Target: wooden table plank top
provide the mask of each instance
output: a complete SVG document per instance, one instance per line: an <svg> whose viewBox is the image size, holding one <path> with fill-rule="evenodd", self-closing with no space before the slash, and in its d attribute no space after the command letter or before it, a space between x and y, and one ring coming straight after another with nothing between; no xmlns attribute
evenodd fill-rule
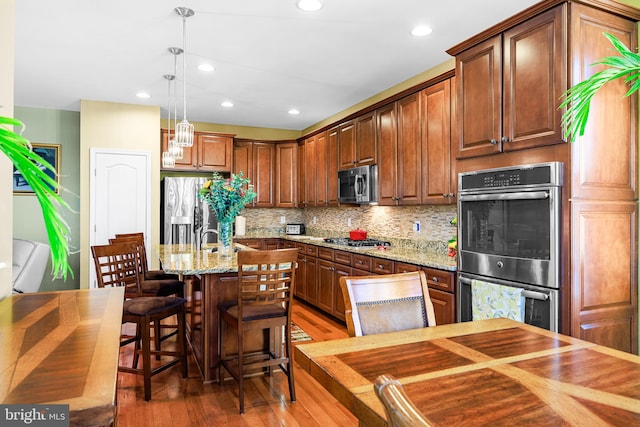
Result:
<svg viewBox="0 0 640 427"><path fill-rule="evenodd" d="M124 290L120 288L90 289L13 295L0 301L0 345L2 349L0 361L0 402L4 404L69 404L71 425L108 425L114 421L117 374Z"/></svg>
<svg viewBox="0 0 640 427"><path fill-rule="evenodd" d="M506 425L640 425L640 357L506 319L493 319L299 345L295 347L295 360L328 390L366 426L386 426L384 409L373 391L373 382L380 374L390 374L400 380L407 394L433 425L451 426Z"/></svg>

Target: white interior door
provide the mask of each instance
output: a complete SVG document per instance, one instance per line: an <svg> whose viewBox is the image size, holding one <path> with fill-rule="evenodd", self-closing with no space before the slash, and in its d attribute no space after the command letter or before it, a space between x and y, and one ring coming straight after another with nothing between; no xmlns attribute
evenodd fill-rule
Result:
<svg viewBox="0 0 640 427"><path fill-rule="evenodd" d="M100 149L91 149L90 156L90 246L95 245L108 244L110 238L114 237L116 233L144 232L146 238L150 237L151 217L151 152L124 151ZM90 284L92 288L97 286L93 258L89 257Z"/></svg>

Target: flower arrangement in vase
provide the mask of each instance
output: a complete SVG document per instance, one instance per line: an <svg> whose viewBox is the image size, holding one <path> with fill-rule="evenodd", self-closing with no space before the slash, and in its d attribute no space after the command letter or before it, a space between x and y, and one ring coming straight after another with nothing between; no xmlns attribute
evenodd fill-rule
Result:
<svg viewBox="0 0 640 427"><path fill-rule="evenodd" d="M242 172L236 175L231 173L230 178L226 178L214 171L212 178L204 183L202 188L199 189L198 196L208 204L216 214L218 221L218 253L220 257L230 257L233 252L232 231L232 225L236 217L242 209L256 197L249 179L244 177Z"/></svg>

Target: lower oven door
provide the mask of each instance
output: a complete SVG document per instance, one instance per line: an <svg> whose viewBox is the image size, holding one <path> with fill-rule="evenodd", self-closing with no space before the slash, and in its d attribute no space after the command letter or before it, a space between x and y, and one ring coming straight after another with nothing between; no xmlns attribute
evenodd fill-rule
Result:
<svg viewBox="0 0 640 427"><path fill-rule="evenodd" d="M554 332L558 332L558 308L559 292L553 289L485 277L466 273L458 272L458 321L463 322L473 320L473 308L472 281L476 280L508 287L523 289L522 294L524 298L524 322L528 324L546 329Z"/></svg>

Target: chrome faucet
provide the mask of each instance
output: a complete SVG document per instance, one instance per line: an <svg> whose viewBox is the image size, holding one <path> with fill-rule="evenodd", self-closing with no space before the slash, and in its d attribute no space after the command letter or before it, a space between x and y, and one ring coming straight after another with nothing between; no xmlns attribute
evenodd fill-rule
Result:
<svg viewBox="0 0 640 427"><path fill-rule="evenodd" d="M207 229L205 230L201 229L199 233L196 234L196 250L201 250L202 244L204 240L204 237L209 233L218 234L218 230L216 229Z"/></svg>

